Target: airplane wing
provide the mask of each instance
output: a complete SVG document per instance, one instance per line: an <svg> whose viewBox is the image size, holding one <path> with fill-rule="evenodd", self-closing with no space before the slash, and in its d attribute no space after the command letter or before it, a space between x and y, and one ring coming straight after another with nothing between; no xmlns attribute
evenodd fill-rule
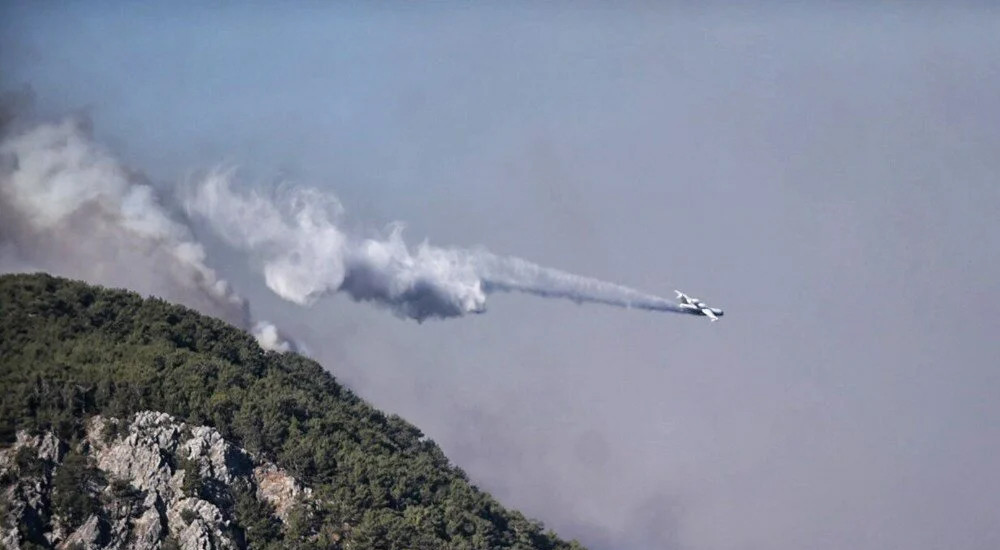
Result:
<svg viewBox="0 0 1000 550"><path fill-rule="evenodd" d="M701 310L704 315L710 318L711 321L714 322L718 320L718 317L709 308L705 308Z"/></svg>

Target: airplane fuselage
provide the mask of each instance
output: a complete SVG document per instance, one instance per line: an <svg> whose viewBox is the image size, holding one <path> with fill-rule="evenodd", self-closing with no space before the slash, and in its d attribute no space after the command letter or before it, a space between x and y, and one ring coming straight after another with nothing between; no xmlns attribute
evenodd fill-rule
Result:
<svg viewBox="0 0 1000 550"><path fill-rule="evenodd" d="M696 305L690 304L680 304L680 307L687 313L695 315L706 316L705 310L709 310L715 315L719 317L724 316L724 311L719 308L710 308L703 306L700 307Z"/></svg>
<svg viewBox="0 0 1000 550"><path fill-rule="evenodd" d="M711 321L715 321L724 314L723 310L718 308L711 308L699 299L693 298L679 291L675 292L680 303L678 305L682 311L690 314L709 317Z"/></svg>

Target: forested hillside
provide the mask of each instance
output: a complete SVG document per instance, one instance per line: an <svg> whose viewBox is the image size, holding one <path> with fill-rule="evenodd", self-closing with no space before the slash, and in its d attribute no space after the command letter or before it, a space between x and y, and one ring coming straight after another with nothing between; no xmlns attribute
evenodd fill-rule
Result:
<svg viewBox="0 0 1000 550"><path fill-rule="evenodd" d="M254 548L506 548L537 549L580 548L544 531L540 524L501 507L492 497L474 487L416 427L374 409L342 386L318 364L299 355L264 352L248 334L186 308L119 290L109 290L42 274L0 276L0 449L11 448L19 438L53 436L81 465L73 471L90 472L82 449L88 445L88 420L96 416L127 420L142 411L160 411L187 425L210 428L257 460L272 463L312 490L310 501L296 508L295 527L253 528L274 510L238 513L227 519L241 536L233 539ZM80 485L78 502L64 503L70 512L105 493L130 489L114 479L97 480L63 475L59 483ZM36 474L59 477L57 465L43 459L27 460L12 464L7 481L16 482L21 468L32 468ZM222 488L202 493L203 498L236 499L235 489ZM22 529L23 544L48 545L43 535ZM83 522L87 514L75 514L72 521Z"/></svg>

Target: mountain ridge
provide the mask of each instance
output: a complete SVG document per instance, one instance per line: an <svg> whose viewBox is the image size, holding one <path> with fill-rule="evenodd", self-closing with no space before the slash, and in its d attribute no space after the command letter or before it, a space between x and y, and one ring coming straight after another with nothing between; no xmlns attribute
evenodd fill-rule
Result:
<svg viewBox="0 0 1000 550"><path fill-rule="evenodd" d="M156 298L143 298L133 292L106 289L45 274L0 275L0 383L7 393L0 407L0 446L9 447L21 437L50 435L71 449L85 444L87 420L96 416L125 419L145 410L165 413L188 425L212 428L227 442L264 461L273 463L312 491L316 503L300 530L272 529L265 538L245 541L248 547L403 548L467 548L580 549L579 543L563 541L540 524L504 507L473 485L419 429L394 415L385 415L364 402L315 362L294 353L281 354L262 350L250 335L223 322ZM50 542L37 534L19 533L19 541L46 546Z"/></svg>

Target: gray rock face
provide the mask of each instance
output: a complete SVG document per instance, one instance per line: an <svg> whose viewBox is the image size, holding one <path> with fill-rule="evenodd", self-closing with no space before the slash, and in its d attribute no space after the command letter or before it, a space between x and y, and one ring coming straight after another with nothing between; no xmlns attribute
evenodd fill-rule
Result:
<svg viewBox="0 0 1000 550"><path fill-rule="evenodd" d="M49 514L46 496L51 492L51 473L48 464L53 461L61 459L63 447L53 435L47 433L43 436L30 436L23 432L17 434L17 440L14 446L0 453L0 476L5 479L10 479L11 483L5 485L0 492L6 513L0 528L0 542L7 548L19 548L19 542L25 536L36 539L45 539L45 524ZM18 475L22 470L27 470L28 475Z"/></svg>
<svg viewBox="0 0 1000 550"><path fill-rule="evenodd" d="M104 522L96 515L91 515L84 524L75 531L63 542L59 544L59 548L81 548L87 550L93 550L103 548L108 536Z"/></svg>
<svg viewBox="0 0 1000 550"><path fill-rule="evenodd" d="M133 548L146 549L153 549L158 548L164 535L167 531L166 527L159 511L155 508L150 507L145 509L141 516L132 521L131 539L130 544Z"/></svg>
<svg viewBox="0 0 1000 550"><path fill-rule="evenodd" d="M143 412L136 414L124 438L105 440L108 422L121 423L116 420L106 420L100 416L94 417L88 425L86 441L93 449L91 456L96 460L98 468L116 479L126 480L136 489L147 492L147 500L157 498L166 502L174 499L180 492L184 474L183 470L175 470L171 467L172 457L176 450L181 436L181 424L174 422L172 417L163 413Z"/></svg>
<svg viewBox="0 0 1000 550"><path fill-rule="evenodd" d="M184 498L173 503L167 511L167 516L171 534L178 540L182 548L194 550L211 550L216 548L236 550L237 546L232 540L222 535L220 529L228 527L230 522L226 520L218 507L204 500L197 498Z"/></svg>
<svg viewBox="0 0 1000 550"><path fill-rule="evenodd" d="M201 426L191 429L191 438L184 442L182 446L187 459L196 460L200 466L200 475L204 478L212 478L227 484L232 482L238 477L245 476L249 474L253 467L252 462L243 450L229 445L218 432L210 428Z"/></svg>
<svg viewBox="0 0 1000 550"><path fill-rule="evenodd" d="M83 454L98 486L78 488L98 509L79 525L70 525L53 503L54 482L70 447L51 434L33 436L19 432L15 445L0 452L0 492L6 512L0 520L0 543L10 550L22 548L29 541L61 548L159 550L170 539L184 550L236 550L242 543L234 496L242 493L267 504L277 518L286 523L293 506L310 501L313 492L272 463L252 458L245 450L227 442L217 430L203 426L190 426L162 412L143 411L126 420L96 416L88 421L85 438L72 452Z"/></svg>

